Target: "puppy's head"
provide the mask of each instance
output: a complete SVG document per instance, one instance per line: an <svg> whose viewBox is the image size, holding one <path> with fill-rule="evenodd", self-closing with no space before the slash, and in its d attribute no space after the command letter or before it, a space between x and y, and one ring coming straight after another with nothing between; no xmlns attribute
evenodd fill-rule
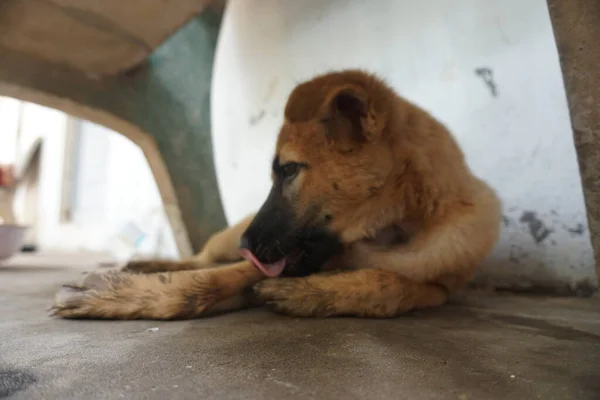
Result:
<svg viewBox="0 0 600 400"><path fill-rule="evenodd" d="M290 95L285 110L285 120L281 128L272 165L272 188L267 198L241 240L241 251L267 274L275 276L279 274L297 276L306 275L316 271L328 260L343 249L344 233L352 224L358 210L376 197L383 187L392 167L393 157L386 131L391 106L395 95L382 82L371 75L358 71L343 71L319 76L296 87Z"/></svg>

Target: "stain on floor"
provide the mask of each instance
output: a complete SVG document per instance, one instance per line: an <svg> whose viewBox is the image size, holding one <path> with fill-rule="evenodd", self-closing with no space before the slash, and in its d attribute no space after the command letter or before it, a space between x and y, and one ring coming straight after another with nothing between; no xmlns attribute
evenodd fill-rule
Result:
<svg viewBox="0 0 600 400"><path fill-rule="evenodd" d="M18 392L26 389L37 381L36 376L24 370L8 369L3 369L0 365L0 399L7 398Z"/></svg>

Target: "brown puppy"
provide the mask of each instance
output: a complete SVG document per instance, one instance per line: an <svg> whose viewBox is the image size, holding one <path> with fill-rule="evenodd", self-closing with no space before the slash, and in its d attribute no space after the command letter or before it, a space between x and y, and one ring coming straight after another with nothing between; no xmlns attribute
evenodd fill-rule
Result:
<svg viewBox="0 0 600 400"><path fill-rule="evenodd" d="M467 285L480 263L495 246L500 231L500 203L493 190L471 173L458 146L446 128L424 111L403 99L376 77L360 71L350 70L325 74L299 85L291 94L285 109L285 119L278 138L273 165L273 186L270 195L257 214L214 236L196 258L179 262L149 261L131 263L122 271L88 275L80 283L64 287L55 298L54 314L65 318L150 319L190 318L262 304L282 313L298 316L337 316L391 317L415 309L439 306L446 302L448 295ZM265 274L285 276L266 280ZM240 256L239 244L247 261Z"/></svg>

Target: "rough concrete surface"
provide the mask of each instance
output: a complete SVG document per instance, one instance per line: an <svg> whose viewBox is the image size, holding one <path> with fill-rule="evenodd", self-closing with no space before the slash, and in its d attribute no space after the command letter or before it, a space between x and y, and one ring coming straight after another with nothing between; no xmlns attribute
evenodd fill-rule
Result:
<svg viewBox="0 0 600 400"><path fill-rule="evenodd" d="M600 399L600 309L598 299L572 299L472 293L459 297L441 309L410 314L396 319L303 319L278 316L262 310L253 310L204 319L175 322L137 321L68 321L49 318L46 312L51 303L51 296L59 284L76 277L85 268L92 268L100 259L92 257L78 258L48 255L44 257L20 256L0 270L0 398L23 399L350 399L578 399Z"/></svg>

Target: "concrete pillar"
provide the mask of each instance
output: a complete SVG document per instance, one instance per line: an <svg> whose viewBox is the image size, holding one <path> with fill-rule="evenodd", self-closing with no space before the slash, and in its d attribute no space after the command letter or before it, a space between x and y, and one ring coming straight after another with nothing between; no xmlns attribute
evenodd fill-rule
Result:
<svg viewBox="0 0 600 400"><path fill-rule="evenodd" d="M210 95L214 52L222 15L209 10L197 16L160 46L140 67L115 77L99 77L70 70L13 52L5 51L0 56L0 94L42 104L103 125L124 135L139 145L145 153L155 177L180 250L184 255L192 249L197 252L209 236L226 224L221 204L213 165L210 116Z"/></svg>
<svg viewBox="0 0 600 400"><path fill-rule="evenodd" d="M567 94L574 137L582 179L592 243L595 253L597 275L600 279L600 117L600 2L585 0L547 0L556 40Z"/></svg>

